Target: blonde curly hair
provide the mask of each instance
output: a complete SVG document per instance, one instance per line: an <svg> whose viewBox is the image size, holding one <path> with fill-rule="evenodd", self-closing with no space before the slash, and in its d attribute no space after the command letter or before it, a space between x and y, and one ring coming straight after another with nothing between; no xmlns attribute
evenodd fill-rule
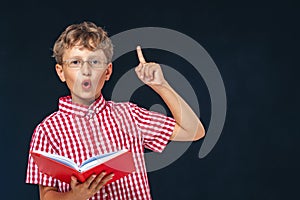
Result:
<svg viewBox="0 0 300 200"><path fill-rule="evenodd" d="M58 64L62 64L63 62L62 58L65 50L72 47L77 46L82 46L87 49L93 51L101 49L106 57L107 63L112 62L113 50L113 45L111 41L106 32L100 27L91 22L82 22L84 23L70 25L65 29L56 41L53 48L53 56Z"/></svg>

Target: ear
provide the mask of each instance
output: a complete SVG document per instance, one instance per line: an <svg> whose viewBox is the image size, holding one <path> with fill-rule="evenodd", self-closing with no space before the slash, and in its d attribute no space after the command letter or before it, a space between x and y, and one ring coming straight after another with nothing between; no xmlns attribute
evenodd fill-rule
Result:
<svg viewBox="0 0 300 200"><path fill-rule="evenodd" d="M62 65L58 64L56 64L55 67L57 74L62 82L63 82L67 81L65 79L63 68Z"/></svg>
<svg viewBox="0 0 300 200"><path fill-rule="evenodd" d="M109 63L107 68L105 72L105 80L108 81L109 80L112 73L112 69L113 71L112 67L112 63Z"/></svg>

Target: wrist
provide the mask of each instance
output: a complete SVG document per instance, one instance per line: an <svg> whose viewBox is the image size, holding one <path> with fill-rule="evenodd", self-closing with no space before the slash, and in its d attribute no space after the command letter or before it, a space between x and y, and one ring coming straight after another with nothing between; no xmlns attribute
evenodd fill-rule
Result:
<svg viewBox="0 0 300 200"><path fill-rule="evenodd" d="M70 200L83 200L80 196L79 194L78 196L78 192L77 194L72 188L68 193L67 191L68 195L67 193L67 199Z"/></svg>
<svg viewBox="0 0 300 200"><path fill-rule="evenodd" d="M170 89L171 88L169 84L165 79L164 81L163 81L159 84L155 84L147 85L150 87L158 93L161 91L163 91L167 89Z"/></svg>

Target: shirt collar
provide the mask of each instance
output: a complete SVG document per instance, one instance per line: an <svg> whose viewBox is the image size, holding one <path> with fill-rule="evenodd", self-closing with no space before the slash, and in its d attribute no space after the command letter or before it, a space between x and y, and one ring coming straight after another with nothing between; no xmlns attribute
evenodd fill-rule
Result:
<svg viewBox="0 0 300 200"><path fill-rule="evenodd" d="M69 96L61 97L59 100L59 111L68 114L73 114L82 117L84 117L88 115L92 115L96 113L98 113L102 111L106 105L106 102L102 95L99 95L101 96L97 99L90 105L89 106L77 104L78 103L73 103L72 100L71 96Z"/></svg>

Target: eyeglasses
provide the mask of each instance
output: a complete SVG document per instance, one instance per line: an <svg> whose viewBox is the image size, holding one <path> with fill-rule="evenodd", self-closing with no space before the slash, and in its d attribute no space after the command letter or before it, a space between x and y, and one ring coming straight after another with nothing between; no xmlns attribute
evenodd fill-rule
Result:
<svg viewBox="0 0 300 200"><path fill-rule="evenodd" d="M91 68L97 69L101 69L105 68L107 63L104 62L98 59L90 59L85 61L81 59L75 58L76 59L71 59L63 61L63 64L65 64L70 68L76 69L80 69L84 64L86 62L88 63Z"/></svg>

